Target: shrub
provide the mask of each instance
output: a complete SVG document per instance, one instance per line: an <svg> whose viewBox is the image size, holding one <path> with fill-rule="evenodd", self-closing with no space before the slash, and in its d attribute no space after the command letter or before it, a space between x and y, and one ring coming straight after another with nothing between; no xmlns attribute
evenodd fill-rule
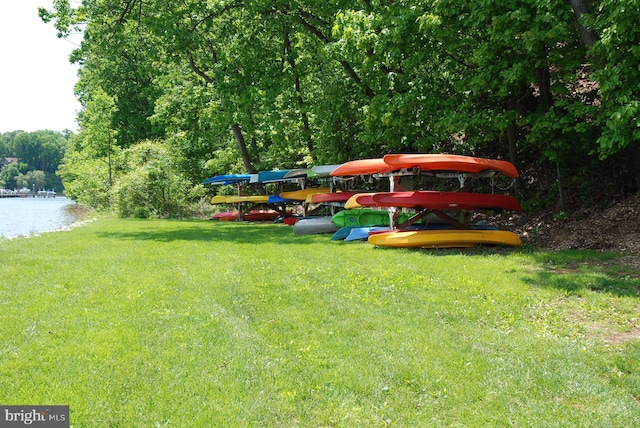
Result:
<svg viewBox="0 0 640 428"><path fill-rule="evenodd" d="M170 218L184 216L188 210L190 185L188 180L177 170L175 157L166 144L154 141L146 141L135 145L124 151L119 158L116 179L112 188L110 200L113 208L119 216L146 218L153 217Z"/></svg>

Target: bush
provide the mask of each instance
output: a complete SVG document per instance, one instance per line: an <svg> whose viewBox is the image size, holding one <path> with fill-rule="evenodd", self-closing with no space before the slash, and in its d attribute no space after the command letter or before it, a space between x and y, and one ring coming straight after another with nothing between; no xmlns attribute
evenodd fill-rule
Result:
<svg viewBox="0 0 640 428"><path fill-rule="evenodd" d="M110 198L112 207L119 216L145 218L153 217L168 218L182 217L188 212L190 183L176 168L177 163L173 154L165 144L160 142L146 141L124 150L119 159L116 179L112 188Z"/></svg>
<svg viewBox="0 0 640 428"><path fill-rule="evenodd" d="M109 204L109 173L108 164L101 159L95 159L85 155L85 153L76 151L71 151L66 154L63 162L58 169L58 175L63 179L65 195L82 205L98 209L107 209Z"/></svg>

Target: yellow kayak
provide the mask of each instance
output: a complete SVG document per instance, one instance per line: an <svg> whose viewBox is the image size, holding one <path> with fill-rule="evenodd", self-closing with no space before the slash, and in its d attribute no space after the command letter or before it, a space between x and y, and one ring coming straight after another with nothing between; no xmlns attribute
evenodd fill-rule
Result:
<svg viewBox="0 0 640 428"><path fill-rule="evenodd" d="M227 203L227 196L225 195L217 195L213 197L210 203L213 204L222 204Z"/></svg>
<svg viewBox="0 0 640 428"><path fill-rule="evenodd" d="M266 203L269 198L267 195L249 195L251 196L244 195L239 196L226 196L226 202L229 203L250 202L257 203Z"/></svg>
<svg viewBox="0 0 640 428"><path fill-rule="evenodd" d="M294 191L289 191L280 193L280 197L287 199L299 201L306 201L307 197L312 194L319 193L327 193L331 192L331 188L305 188L307 189L302 189Z"/></svg>
<svg viewBox="0 0 640 428"><path fill-rule="evenodd" d="M517 246L521 245L521 240L517 235L509 231L491 230L456 230L434 230L402 231L370 235L368 239L369 243L378 246L405 248L415 248L417 247L430 248L471 247L477 245L496 245Z"/></svg>
<svg viewBox="0 0 640 428"><path fill-rule="evenodd" d="M376 193L359 193L349 198L345 204L345 209L351 209L360 208L363 206L358 202L358 198L361 197L371 196L375 194Z"/></svg>

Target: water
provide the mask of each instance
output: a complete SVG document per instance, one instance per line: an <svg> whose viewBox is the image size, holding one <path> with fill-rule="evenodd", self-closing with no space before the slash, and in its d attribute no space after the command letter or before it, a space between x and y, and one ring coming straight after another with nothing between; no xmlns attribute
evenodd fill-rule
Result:
<svg viewBox="0 0 640 428"><path fill-rule="evenodd" d="M51 231L68 226L75 222L78 218L70 208L76 203L66 197L42 198L24 197L26 198L0 198L0 238L10 238L18 236L28 235Z"/></svg>

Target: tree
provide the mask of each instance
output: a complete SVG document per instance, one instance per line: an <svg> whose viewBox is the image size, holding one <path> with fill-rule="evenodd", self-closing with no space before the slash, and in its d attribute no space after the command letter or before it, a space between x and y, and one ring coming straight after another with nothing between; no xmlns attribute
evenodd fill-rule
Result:
<svg viewBox="0 0 640 428"><path fill-rule="evenodd" d="M37 190L43 189L46 182L45 174L44 171L35 170L31 170L24 174L20 174L15 178L18 188L25 188Z"/></svg>
<svg viewBox="0 0 640 428"><path fill-rule="evenodd" d="M96 158L89 155L87 151L77 150L73 147L75 142L70 141L70 148L67 152L57 172L63 181L66 195L78 203L84 205L99 209L109 209L109 193L111 186L108 180L108 164L101 158Z"/></svg>
<svg viewBox="0 0 640 428"><path fill-rule="evenodd" d="M25 132L17 133L13 140L13 156L18 157L20 161L28 165L28 169L36 169L51 174L55 173L58 165L64 155L66 144L66 140L60 133L52 131L38 131L29 133Z"/></svg>
<svg viewBox="0 0 640 428"><path fill-rule="evenodd" d="M113 180L112 175L112 156L119 151L116 142L118 135L118 130L112 128L112 120L117 110L116 104L115 100L100 88L95 88L92 93L91 97L85 101L86 106L79 115L80 135L79 134L80 148L90 157L96 159L101 159L107 164L108 176L108 182L110 186Z"/></svg>
<svg viewBox="0 0 640 428"><path fill-rule="evenodd" d="M167 145L157 142L148 141L139 143L123 151L119 158L118 177L111 192L111 199L112 205L118 214L124 217L176 217L184 214L188 206L188 181L176 168L173 156Z"/></svg>
<svg viewBox="0 0 640 428"><path fill-rule="evenodd" d="M597 162L590 154L596 149L604 156L637 146L637 84L635 68L637 37L632 14L633 0L601 0L591 17L588 0L521 0L468 2L461 0L431 0L382 2L361 0L254 2L141 0L86 2L73 9L67 0L55 0L53 10L40 13L64 35L76 28L82 28L86 37L73 59L82 65L78 93L84 108L84 142L99 134L88 125L107 122L91 106L105 95L114 102L108 129L113 130L113 147L125 150L141 140L166 141L174 152L178 167L194 183L211 174L331 163L401 151L452 152L510 159L527 171L531 165L542 165L551 173ZM601 92L591 84L596 76Z"/></svg>
<svg viewBox="0 0 640 428"><path fill-rule="evenodd" d="M599 92L601 96L601 116L602 133L598 139L600 155L604 158L623 150L628 150L634 162L634 174L637 188L640 189L640 70L637 65L640 61L640 29L638 25L637 12L638 2L633 0L601 0L595 17L586 17L586 23L601 35L593 44L591 52L597 60L594 76L599 84Z"/></svg>
<svg viewBox="0 0 640 428"><path fill-rule="evenodd" d="M13 165L8 165L3 167L0 171L0 187L8 189L16 189L19 187L16 178L21 174L19 169L17 165L11 164Z"/></svg>
<svg viewBox="0 0 640 428"><path fill-rule="evenodd" d="M69 140L67 150L57 173L62 178L67 196L82 204L97 208L107 208L109 204L109 191L113 183L113 160L120 150L116 143L119 132L112 128L112 118L117 109L114 99L99 88L93 88L91 97L84 100L85 105L78 118L80 133Z"/></svg>

